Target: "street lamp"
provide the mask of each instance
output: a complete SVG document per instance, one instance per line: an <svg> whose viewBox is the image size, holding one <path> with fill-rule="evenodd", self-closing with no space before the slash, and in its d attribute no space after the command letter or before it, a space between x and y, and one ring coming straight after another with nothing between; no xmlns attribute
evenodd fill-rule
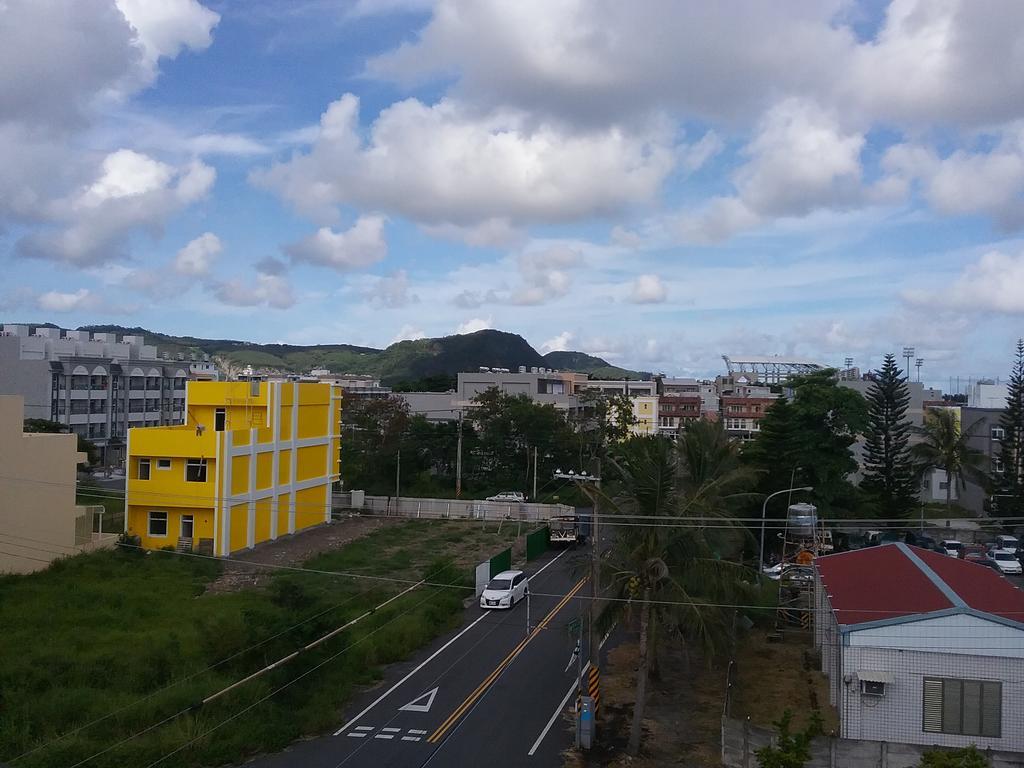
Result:
<svg viewBox="0 0 1024 768"><path fill-rule="evenodd" d="M762 521L760 543L759 568L758 576L759 582L763 575L764 561L765 520L767 503L773 497L778 495L795 491L812 491L814 487L808 486L801 487L793 487L777 491L768 495L765 499L762 509Z"/></svg>

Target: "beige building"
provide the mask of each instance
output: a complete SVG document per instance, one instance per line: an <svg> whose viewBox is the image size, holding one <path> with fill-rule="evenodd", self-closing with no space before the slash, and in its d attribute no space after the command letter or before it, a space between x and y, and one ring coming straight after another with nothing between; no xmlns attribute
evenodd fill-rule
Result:
<svg viewBox="0 0 1024 768"><path fill-rule="evenodd" d="M77 464L86 458L77 451L77 437L73 434L28 434L23 432L24 402L22 396L2 395L0 399L0 573L25 573L42 569L60 556L77 554L112 542L116 537L112 535L99 536L93 533L94 507L75 506Z"/></svg>

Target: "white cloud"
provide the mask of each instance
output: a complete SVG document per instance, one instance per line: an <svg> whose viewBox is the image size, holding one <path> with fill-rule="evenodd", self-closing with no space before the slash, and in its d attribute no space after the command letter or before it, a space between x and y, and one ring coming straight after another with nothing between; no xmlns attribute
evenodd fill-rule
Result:
<svg viewBox="0 0 1024 768"><path fill-rule="evenodd" d="M482 330L491 328L493 324L492 316L484 318L476 317L468 320L458 325L454 332L459 335L473 333Z"/></svg>
<svg viewBox="0 0 1024 768"><path fill-rule="evenodd" d="M100 297L87 289L83 288L73 292L48 291L38 295L36 303L40 310L60 313L84 310L99 310L103 303Z"/></svg>
<svg viewBox="0 0 1024 768"><path fill-rule="evenodd" d="M466 226L459 226L449 223L430 225L423 225L422 229L431 236L460 241L470 246L483 247L510 247L522 241L524 237L523 231L513 226L506 218L490 218L476 225Z"/></svg>
<svg viewBox="0 0 1024 768"><path fill-rule="evenodd" d="M503 109L483 113L446 98L431 106L411 98L384 109L371 126L365 143L359 125L359 98L349 93L329 106L321 120L321 132L311 151L252 175L255 183L273 190L307 214L322 219L334 216L337 206L347 204L393 212L427 225L473 227L499 219L513 224L566 221L615 212L633 204L651 201L675 163L671 134L662 124L645 130L610 128L578 134L554 124L534 121L529 114Z"/></svg>
<svg viewBox="0 0 1024 768"><path fill-rule="evenodd" d="M695 143L684 148L681 152L681 166L688 171L692 172L699 169L723 150L725 146L724 142L712 129L705 133L703 137Z"/></svg>
<svg viewBox="0 0 1024 768"><path fill-rule="evenodd" d="M1022 117L1022 100L1007 95L1024 93L1024 55L1019 44L1024 35L1024 6L1014 0L995 0L983 3L966 0L893 0L885 10L885 20L875 39L858 46L844 63L844 74L834 91L837 103L845 103L875 119L913 125L932 122L986 125Z"/></svg>
<svg viewBox="0 0 1024 768"><path fill-rule="evenodd" d="M767 218L789 216L804 216L818 209L850 207L862 203L865 197L861 181L862 169L859 155L866 141L861 133L845 131L834 114L809 101L788 99L770 108L761 119L753 137L742 152L750 159L732 175L738 196L713 198L698 214L684 214L676 226L685 237L702 242L713 242L758 225Z"/></svg>
<svg viewBox="0 0 1024 768"><path fill-rule="evenodd" d="M55 201L48 206L48 218L58 228L29 233L17 242L16 251L23 256L61 261L78 266L89 266L124 258L128 237L139 228L157 236L169 217L206 196L213 185L216 175L214 169L197 160L176 168L130 150L123 149L109 154L103 160L98 177L76 195Z"/></svg>
<svg viewBox="0 0 1024 768"><path fill-rule="evenodd" d="M665 302L668 297L668 290L666 284L657 274L641 274L631 283L629 298L631 302L640 304L659 303Z"/></svg>
<svg viewBox="0 0 1024 768"><path fill-rule="evenodd" d="M151 77L157 61L160 57L175 58L185 47L197 51L207 48L212 42L212 31L221 17L194 0L116 0L116 5L136 33L136 43L142 51L142 60Z"/></svg>
<svg viewBox="0 0 1024 768"><path fill-rule="evenodd" d="M983 255L974 263L968 265L952 285L936 285L930 289L912 289L904 292L904 297L911 305L933 305L948 310L960 310L970 312L992 312L1010 314L1024 314L1024 253L1010 254L997 251L991 251Z"/></svg>
<svg viewBox="0 0 1024 768"><path fill-rule="evenodd" d="M422 329L406 323L391 340L388 345L407 340L416 340L426 338L426 334Z"/></svg>
<svg viewBox="0 0 1024 768"><path fill-rule="evenodd" d="M884 155L882 165L890 174L879 182L882 187L894 194L907 194L914 182L919 182L925 199L938 212L945 215L983 214L992 217L1004 230L1016 229L1024 225L1024 126L1000 132L996 145L988 152L955 151L942 158L932 149L914 144L899 144L889 148Z"/></svg>
<svg viewBox="0 0 1024 768"><path fill-rule="evenodd" d="M582 3L576 0L441 0L419 38L369 62L369 74L411 85L430 79L456 79L456 96L488 107L510 105L537 115L588 126L615 124L627 116L645 116L668 107L684 114L714 119L754 115L779 95L798 89L828 94L849 58L855 42L849 30L833 24L840 2L765 4L756 0L728 3L681 3L674 0L657 0L640 4L603 0Z"/></svg>
<svg viewBox="0 0 1024 768"><path fill-rule="evenodd" d="M285 246L284 250L293 260L333 268L339 271L362 269L383 260L387 254L387 244L384 238L384 217L376 215L366 215L358 218L351 228L342 232L336 232L325 226L297 243Z"/></svg>
<svg viewBox="0 0 1024 768"><path fill-rule="evenodd" d="M540 348L541 354L546 354L553 351L562 351L570 349L570 345L575 337L573 333L569 331L564 331L554 337L542 343Z"/></svg>
<svg viewBox="0 0 1024 768"><path fill-rule="evenodd" d="M218 300L227 305L243 307L264 306L277 309L287 309L295 305L296 300L291 283L283 276L257 273L253 282L238 278L233 278L226 281L211 283L210 288Z"/></svg>
<svg viewBox="0 0 1024 768"><path fill-rule="evenodd" d="M210 273L213 262L223 249L220 239L214 234L209 231L191 241L176 254L173 264L174 270L181 275L194 276L204 276Z"/></svg>
<svg viewBox="0 0 1024 768"><path fill-rule="evenodd" d="M420 301L419 296L410 292L410 284L406 270L397 270L388 276L377 278L372 286L367 290L365 294L374 305L393 309L404 307Z"/></svg>
<svg viewBox="0 0 1024 768"><path fill-rule="evenodd" d="M712 3L653 0L640 5L609 0L519 0L439 0L430 21L417 38L369 62L369 74L404 84L454 80L453 95L486 107L509 106L586 126L604 125L665 110L677 115L736 123L752 117L783 98L798 96L836 107L866 121L918 125L931 121L977 126L1024 117L1024 102L1010 95L1024 93L1024 69L1019 41L1024 37L1024 6L1014 0L892 0L874 39L860 40L849 22L864 8L841 0L763 3L758 0Z"/></svg>

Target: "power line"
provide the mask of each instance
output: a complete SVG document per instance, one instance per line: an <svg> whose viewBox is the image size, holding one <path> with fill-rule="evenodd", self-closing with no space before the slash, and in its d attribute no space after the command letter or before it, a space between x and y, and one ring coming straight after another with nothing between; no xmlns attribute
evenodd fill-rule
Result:
<svg viewBox="0 0 1024 768"><path fill-rule="evenodd" d="M308 623L340 608L356 599L366 595L374 588L371 587L341 602L316 613L291 626L263 639L216 662L199 671L178 679L140 698L89 722L64 733L17 756L9 761L12 763L91 727L107 719L145 702L166 691L216 668L257 648L283 636Z"/></svg>
<svg viewBox="0 0 1024 768"><path fill-rule="evenodd" d="M669 515L646 515L610 512L606 516L622 520L646 520L663 522L685 520L687 527L701 527L701 521L719 522L723 520L746 523L760 523L763 518L717 515L698 515L677 517ZM13 477L0 475L1 480L76 488L95 498L113 500L127 500L127 491L113 488L100 488L72 483ZM909 527L918 527L919 520L910 518L821 518L819 522L840 528L847 527L868 527L891 523L901 523ZM182 494L164 493L146 490L138 493L151 498L175 499L184 501L230 502L233 497L198 494ZM972 525L982 528L1001 528L1008 524L1024 522L1024 515L983 519L969 519ZM482 500L431 499L431 501L472 502L482 504L509 505L505 502L490 502ZM323 505L318 503L295 503L296 508L323 509ZM767 523L784 528L786 519L781 517L767 518ZM926 523L933 523L932 527L944 527L934 524L938 520L952 520L961 518L945 517L926 519ZM366 518L374 516L373 512L359 515ZM449 519L456 521L460 518L429 518L434 519ZM382 515L393 519L396 515Z"/></svg>
<svg viewBox="0 0 1024 768"><path fill-rule="evenodd" d="M192 744L245 714L295 683L334 660L352 648L385 628L389 624L406 615L436 596L441 592L435 592L425 598L407 611L397 614L379 626L313 667L290 680L241 710L222 721L208 730L189 740L171 752L164 755L146 767L153 768Z"/></svg>

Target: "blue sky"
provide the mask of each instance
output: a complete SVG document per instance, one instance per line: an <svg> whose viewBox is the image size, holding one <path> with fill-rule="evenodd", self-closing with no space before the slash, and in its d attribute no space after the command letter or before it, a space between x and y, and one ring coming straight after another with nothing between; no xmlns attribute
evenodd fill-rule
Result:
<svg viewBox="0 0 1024 768"><path fill-rule="evenodd" d="M562 0L511 3L483 0L161 0L9 0L0 10L0 253L6 279L0 289L0 320L7 322L118 323L174 333L293 343L345 342L370 346L491 327L520 333L539 349L579 349L627 366L678 374L711 374L721 369L720 354L784 354L875 368L884 353L915 345L927 380L944 386L950 376L1006 375L1014 339L1024 333L1024 6L1014 0L733 2Z"/></svg>

